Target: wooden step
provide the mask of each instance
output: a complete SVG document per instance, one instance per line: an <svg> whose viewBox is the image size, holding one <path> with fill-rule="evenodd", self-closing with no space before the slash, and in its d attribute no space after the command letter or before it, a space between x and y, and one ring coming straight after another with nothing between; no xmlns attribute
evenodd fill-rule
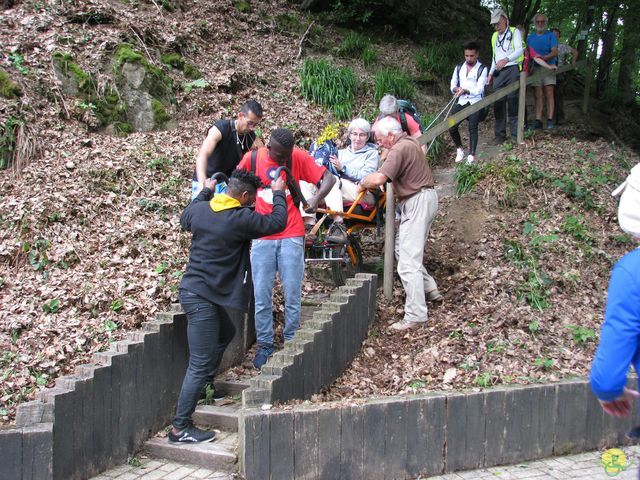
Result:
<svg viewBox="0 0 640 480"><path fill-rule="evenodd" d="M194 444L169 444L167 438L155 437L147 441L144 446L144 450L151 456L181 463L199 465L215 471L233 472L236 470L238 441L238 434L222 431L217 433L214 442Z"/></svg>
<svg viewBox="0 0 640 480"><path fill-rule="evenodd" d="M223 391L226 392L227 396L233 397L234 396L241 395L242 391L249 387L250 385L248 380L221 380L216 379L214 382L214 387Z"/></svg>
<svg viewBox="0 0 640 480"><path fill-rule="evenodd" d="M220 406L216 405L202 405L197 407L193 415L193 421L198 425L230 431L237 432L238 428L239 409L241 408L241 401L236 404Z"/></svg>

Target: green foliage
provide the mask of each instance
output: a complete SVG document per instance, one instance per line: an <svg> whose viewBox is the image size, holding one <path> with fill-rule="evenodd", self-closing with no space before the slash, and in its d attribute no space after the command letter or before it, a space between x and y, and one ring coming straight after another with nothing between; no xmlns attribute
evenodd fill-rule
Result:
<svg viewBox="0 0 640 480"><path fill-rule="evenodd" d="M573 338L574 342L583 347L589 342L595 340L596 335L594 330L586 327L575 325L565 325L571 331Z"/></svg>
<svg viewBox="0 0 640 480"><path fill-rule="evenodd" d="M95 87L89 74L86 72L75 63L70 55L64 52L58 51L52 52L52 59L58 62L58 63L65 73L72 75L76 82L78 90L79 91L85 94L89 94Z"/></svg>
<svg viewBox="0 0 640 480"><path fill-rule="evenodd" d="M171 118L162 102L161 102L155 98L152 98L151 103L153 114L154 120L157 125L163 125L168 122Z"/></svg>
<svg viewBox="0 0 640 480"><path fill-rule="evenodd" d="M28 68L24 66L24 58L19 52L14 52L9 55L9 59L12 64L21 74L25 75L29 73Z"/></svg>
<svg viewBox="0 0 640 480"><path fill-rule="evenodd" d="M194 88L204 89L205 88L209 85L207 81L201 78L197 79L190 82L185 82L184 87L185 94L187 94Z"/></svg>
<svg viewBox="0 0 640 480"><path fill-rule="evenodd" d="M140 460L136 457L135 456L131 456L127 458L127 463L129 466L136 467L136 468L141 466L142 464Z"/></svg>
<svg viewBox="0 0 640 480"><path fill-rule="evenodd" d="M180 54L175 52L163 54L161 56L161 62L166 65L179 70L183 70L185 64L185 60L183 58Z"/></svg>
<svg viewBox="0 0 640 480"><path fill-rule="evenodd" d="M428 379L424 378L425 379L419 378L421 379L415 379L410 382L408 386L415 389L423 388L427 387L429 382Z"/></svg>
<svg viewBox="0 0 640 480"><path fill-rule="evenodd" d="M489 167L481 166L475 163L464 163L464 162L456 165L454 176L456 194L460 196L472 190L479 180L484 177L489 169Z"/></svg>
<svg viewBox="0 0 640 480"><path fill-rule="evenodd" d="M433 80L441 78L448 78L452 70L452 66L459 62L462 51L460 44L456 42L443 42L445 43L429 44L419 50L415 55L416 66L423 79L428 80Z"/></svg>
<svg viewBox="0 0 640 480"><path fill-rule="evenodd" d="M118 324L112 320L105 320L103 325L104 327L105 332L111 333L112 332L118 329ZM113 309L113 303L112 305L112 311Z"/></svg>
<svg viewBox="0 0 640 480"><path fill-rule="evenodd" d="M241 13L250 13L251 11L251 5L248 1L244 0L235 0L233 3L234 7Z"/></svg>
<svg viewBox="0 0 640 480"><path fill-rule="evenodd" d="M550 369L553 365L553 360L549 358L543 358L539 357L535 359L534 364L537 367L546 370Z"/></svg>
<svg viewBox="0 0 640 480"><path fill-rule="evenodd" d="M122 311L122 310L124 306L124 301L120 299L117 299L113 300L110 306L110 309L114 312L118 313L118 312Z"/></svg>
<svg viewBox="0 0 640 480"><path fill-rule="evenodd" d="M563 232L571 235L574 239L588 243L592 242L592 238L587 228L583 222L585 217L579 216L570 215L566 217L562 227Z"/></svg>
<svg viewBox="0 0 640 480"><path fill-rule="evenodd" d="M52 299L51 301L47 302L42 305L42 310L46 313L53 314L51 313L56 313L59 311L60 307L60 300L58 299Z"/></svg>
<svg viewBox="0 0 640 480"><path fill-rule="evenodd" d="M506 239L504 242L504 257L514 263L517 267L523 271L523 281L517 285L516 290L519 299L523 300L533 307L539 310L543 310L549 306L548 300L550 280L548 276L540 267L536 247L544 242L555 241L558 236L553 234L534 237L531 241L532 248L530 249L517 240ZM537 323L535 327L537 331Z"/></svg>
<svg viewBox="0 0 640 480"><path fill-rule="evenodd" d="M169 268L169 266L167 262L165 261L163 261L159 264L158 264L154 270L157 274L162 274L166 272Z"/></svg>
<svg viewBox="0 0 640 480"><path fill-rule="evenodd" d="M13 161L16 144L17 136L19 128L23 126L24 122L20 119L12 116L8 116L4 124L0 124L0 169L5 169L9 167Z"/></svg>
<svg viewBox="0 0 640 480"><path fill-rule="evenodd" d="M308 100L312 101L331 111L339 121L351 119L359 83L356 75L350 67L340 68L334 66L324 59L313 59L309 58L304 61L300 74L300 86L302 95Z"/></svg>
<svg viewBox="0 0 640 480"><path fill-rule="evenodd" d="M352 31L345 36L338 48L337 52L339 56L349 58L360 58L363 62L365 66L370 66L376 62L378 57L377 51L368 38L357 32Z"/></svg>
<svg viewBox="0 0 640 480"><path fill-rule="evenodd" d="M528 326L528 329L531 334L534 334L538 332L539 328L539 320L535 318L531 320Z"/></svg>
<svg viewBox="0 0 640 480"><path fill-rule="evenodd" d="M169 171L169 167L174 163L170 158L163 156L158 156L147 161L146 167L150 169L165 172L165 173Z"/></svg>
<svg viewBox="0 0 640 480"><path fill-rule="evenodd" d="M490 386L492 381L492 376L490 372L484 372L475 377L474 383L478 385L479 387L486 388Z"/></svg>
<svg viewBox="0 0 640 480"><path fill-rule="evenodd" d="M358 23L363 24L367 24L376 10L385 3L381 0L334 0L331 2L332 16L336 22L346 24Z"/></svg>
<svg viewBox="0 0 640 480"><path fill-rule="evenodd" d="M7 71L0 67L0 96L9 99L16 99L22 95L22 90L16 83L12 82Z"/></svg>
<svg viewBox="0 0 640 480"><path fill-rule="evenodd" d="M571 199L577 200L579 202L587 209L595 209L595 202L590 190L576 183L571 176L565 174L562 178L554 180L553 184L566 194Z"/></svg>
<svg viewBox="0 0 640 480"><path fill-rule="evenodd" d="M22 242L22 252L27 254L28 260L33 269L40 272L44 271L45 267L51 263L47 256L47 252L51 246L51 244L48 240L41 238L37 238L32 244L26 241Z"/></svg>
<svg viewBox="0 0 640 480"><path fill-rule="evenodd" d="M411 78L408 74L393 68L388 67L375 74L375 87L374 96L375 102L379 102L383 96L390 94L400 99L410 99L415 98L415 86Z"/></svg>
<svg viewBox="0 0 640 480"><path fill-rule="evenodd" d="M197 79L202 79L203 76L196 66L186 61L183 70L183 72L186 78L194 80Z"/></svg>

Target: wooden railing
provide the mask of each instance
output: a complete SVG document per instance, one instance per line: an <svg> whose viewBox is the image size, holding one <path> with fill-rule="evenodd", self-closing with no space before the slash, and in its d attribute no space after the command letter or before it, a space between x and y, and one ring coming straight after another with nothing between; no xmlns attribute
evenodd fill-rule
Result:
<svg viewBox="0 0 640 480"><path fill-rule="evenodd" d="M435 138L445 132L450 128L485 107L489 106L513 92L519 90L518 118L517 139L518 143L523 142L525 101L526 95L526 86L530 85L551 74L558 74L573 70L581 66L586 65L586 61L581 61L574 64L562 66L555 70L544 69L541 71L530 76L520 74L520 82L514 82L492 93L476 103L465 108L459 112L447 118L420 136L417 140L422 144L428 144ZM588 103L589 81L590 75L587 75L585 81L585 94L583 98L582 111L586 113Z"/></svg>
<svg viewBox="0 0 640 480"><path fill-rule="evenodd" d="M456 124L485 107L489 106L513 92L519 90L517 133L517 142L521 143L524 137L526 87L549 75L564 73L586 65L585 86L582 105L582 112L586 115L588 104L591 74L590 65L583 60L574 64L566 65L554 70L544 68L539 72L529 76L521 73L519 82L514 82L496 91L474 104L447 118L420 136L417 140L422 144L427 144ZM395 230L394 221L389 219L395 219L395 208L392 184L388 183L387 188L385 233L384 264L384 276L383 283L384 295L388 298L392 298Z"/></svg>

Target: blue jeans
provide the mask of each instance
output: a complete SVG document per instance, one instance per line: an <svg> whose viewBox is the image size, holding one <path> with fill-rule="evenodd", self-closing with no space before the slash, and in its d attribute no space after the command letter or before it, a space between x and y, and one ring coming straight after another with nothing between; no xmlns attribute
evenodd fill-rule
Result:
<svg viewBox="0 0 640 480"><path fill-rule="evenodd" d="M224 351L235 335L235 328L227 312L224 307L211 303L199 296L186 290L181 290L179 299L188 321L187 333L189 349L189 362L178 400L176 414L172 425L181 431L192 423L191 418L207 380L213 378L220 364Z"/></svg>
<svg viewBox="0 0 640 480"><path fill-rule="evenodd" d="M258 344L263 347L272 348L274 335L273 326L272 299L275 276L278 271L283 286L285 303L285 318L284 341L291 341L300 324L301 291L304 274L304 237L292 237L278 240L266 240L260 239L252 241L251 259L255 304L255 325Z"/></svg>

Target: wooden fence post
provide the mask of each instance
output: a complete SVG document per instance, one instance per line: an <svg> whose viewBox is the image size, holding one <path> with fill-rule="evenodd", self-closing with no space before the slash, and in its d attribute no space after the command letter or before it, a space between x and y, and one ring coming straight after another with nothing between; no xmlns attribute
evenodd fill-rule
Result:
<svg viewBox="0 0 640 480"><path fill-rule="evenodd" d="M386 207L385 230L384 256L383 289L383 293L387 299L391 299L393 294L394 253L395 233L395 204L392 183L390 182L386 184Z"/></svg>
<svg viewBox="0 0 640 480"><path fill-rule="evenodd" d="M524 139L524 129L526 121L525 115L526 101L527 75L525 71L521 71L519 78L519 96L518 109L517 132L517 144L522 143Z"/></svg>

